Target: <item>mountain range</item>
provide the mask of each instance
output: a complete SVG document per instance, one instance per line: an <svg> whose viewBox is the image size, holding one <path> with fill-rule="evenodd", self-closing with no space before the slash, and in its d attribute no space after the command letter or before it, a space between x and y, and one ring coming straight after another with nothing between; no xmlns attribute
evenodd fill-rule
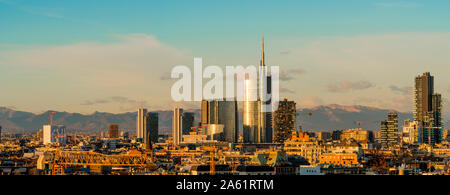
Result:
<svg viewBox="0 0 450 195"><path fill-rule="evenodd" d="M332 131L338 129L357 128L357 121L372 121L372 123L366 123L361 125L362 129L373 130L377 130L381 120L386 120L388 112L395 111L364 106L345 106L333 104L333 105L320 106L309 109L297 109L297 130L301 124L303 130L319 131ZM68 132L86 132L93 133L107 130L110 123L119 124L119 129L135 133L137 112L121 113L117 114L101 112L96 112L92 114L86 114L63 112L56 112L53 118L55 124L62 124L66 126ZM38 114L29 112L19 111L4 107L0 107L0 126L2 126L4 132L35 132L40 129L45 124L49 124L51 110ZM172 121L172 111L158 110L160 111L151 111L159 113L159 130L160 134L170 134ZM399 116L399 127L401 127L404 120L412 117L411 113L398 112ZM197 125L200 118L200 109L186 110L186 112L194 112ZM239 114L240 122L239 120L240 128L242 125L242 111Z"/></svg>

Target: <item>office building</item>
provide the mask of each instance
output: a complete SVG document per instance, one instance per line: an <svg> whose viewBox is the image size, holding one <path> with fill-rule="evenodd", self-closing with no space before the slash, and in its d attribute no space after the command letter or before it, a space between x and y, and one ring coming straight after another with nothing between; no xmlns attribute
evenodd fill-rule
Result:
<svg viewBox="0 0 450 195"><path fill-rule="evenodd" d="M136 128L137 134L137 138L142 139L144 139L145 123L145 117L147 113L147 109L141 108L139 108L137 114L137 124Z"/></svg>
<svg viewBox="0 0 450 195"><path fill-rule="evenodd" d="M181 115L181 129L182 135L187 135L193 130L190 128L194 127L194 113L188 112L183 112Z"/></svg>
<svg viewBox="0 0 450 195"><path fill-rule="evenodd" d="M201 107L201 118L200 122L202 126L204 124L208 124L210 123L209 118L210 120L210 113L209 115L210 110L209 106L210 102L206 100L202 100Z"/></svg>
<svg viewBox="0 0 450 195"><path fill-rule="evenodd" d="M398 134L397 136L398 130L398 115L399 114L395 113L390 112L392 113L388 113L388 119L381 122L380 135L381 133L381 144L383 148L387 148L396 144L398 144Z"/></svg>
<svg viewBox="0 0 450 195"><path fill-rule="evenodd" d="M183 109L181 108L174 108L172 122L173 123L172 125L173 143L174 145L178 145L181 143L182 139L182 122L181 118L183 111Z"/></svg>
<svg viewBox="0 0 450 195"><path fill-rule="evenodd" d="M427 127L431 126L433 128L421 128L418 137L418 143L425 143L433 145L441 142L442 119L441 118L442 102L442 98L440 94L434 93L434 76L431 76L429 72L425 72L422 76L417 76L415 79L415 98L414 121L420 122Z"/></svg>
<svg viewBox="0 0 450 195"><path fill-rule="evenodd" d="M214 100L210 101L204 100L202 102L202 125L220 124L224 125L223 133L217 141L222 141L236 143L238 138L238 110L237 101L224 101Z"/></svg>
<svg viewBox="0 0 450 195"><path fill-rule="evenodd" d="M110 124L109 127L108 138L112 139L116 139L119 138L119 125L117 124Z"/></svg>
<svg viewBox="0 0 450 195"><path fill-rule="evenodd" d="M278 109L274 112L273 116L274 124L274 140L272 140L276 143L283 143L292 136L292 131L295 131L296 125L296 103L293 101L288 101L287 99L283 99L285 100L279 102Z"/></svg>
<svg viewBox="0 0 450 195"><path fill-rule="evenodd" d="M257 93L262 94L267 93L271 96L271 77L267 74L266 70L264 54L264 40L263 38L262 45L261 61L259 69L259 76L256 80L252 79L247 75L244 81L244 98L243 107L244 105L243 114L243 131L244 143L268 143L272 142L273 136L272 119L272 115L271 110L265 110L265 105L271 102L271 98L269 96L269 100L264 101Z"/></svg>
<svg viewBox="0 0 450 195"><path fill-rule="evenodd" d="M150 140L152 143L156 143L158 140L158 131L159 125L158 120L159 122L159 117L158 113L153 112L148 112L145 116L144 140L144 144L151 144L147 142Z"/></svg>

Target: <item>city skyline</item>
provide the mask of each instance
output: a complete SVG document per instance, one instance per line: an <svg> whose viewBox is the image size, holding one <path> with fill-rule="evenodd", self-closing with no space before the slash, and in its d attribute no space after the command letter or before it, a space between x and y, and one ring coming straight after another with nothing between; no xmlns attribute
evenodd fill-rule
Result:
<svg viewBox="0 0 450 195"><path fill-rule="evenodd" d="M431 72L437 79L435 88L446 98L450 93L450 80L444 74L450 70L446 65L449 60L445 52L450 46L450 26L442 21L447 12L441 9L449 2L437 1L430 3L425 1L403 2L366 1L330 2L314 13L306 9L320 7L317 3L297 1L286 1L284 5L267 1L257 4L253 1L220 3L220 10L232 9L234 14L217 12L218 7L203 1L197 1L187 4L180 1L151 3L141 2L130 4L113 3L108 5L101 1L94 3L105 10L83 9L86 16L80 18L80 5L69 8L71 3L56 3L51 1L29 2L1 0L0 9L8 20L1 20L0 25L9 26L0 31L0 58L0 82L9 84L0 86L0 90L6 92L0 98L1 106L37 113L52 110L86 113L92 113L96 111L119 113L135 111L139 107L145 107L151 110L170 110L175 106L200 109L200 103L187 102L181 105L167 100L173 80L168 79L171 67L181 64L192 66L193 57L203 57L205 65L259 65L261 47L259 40L262 35L266 36L266 65L281 66L281 96L296 101L299 109L329 104L369 106L396 110L402 112L413 112L413 77L425 72ZM116 11L121 11L121 6L137 8L135 15L125 15L122 20L111 15ZM281 13L272 17L261 15L260 11L271 11ZM444 97L444 119L450 110ZM142 16L127 25L125 21L137 15ZM199 29L206 37L189 31ZM191 8L194 13L181 9L182 5ZM157 8L167 8L168 13L161 13ZM145 8L156 11L147 15ZM286 4L301 10L295 11ZM26 36L31 30L34 36ZM218 19L223 25L215 24ZM239 32L231 34L233 29Z"/></svg>

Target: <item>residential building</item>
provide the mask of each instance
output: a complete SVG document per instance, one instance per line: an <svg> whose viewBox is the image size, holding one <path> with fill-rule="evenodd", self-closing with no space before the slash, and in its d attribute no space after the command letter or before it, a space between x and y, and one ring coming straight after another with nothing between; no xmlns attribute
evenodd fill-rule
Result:
<svg viewBox="0 0 450 195"><path fill-rule="evenodd" d="M380 135L381 133L381 144L383 148L387 148L396 144L398 144L398 114L396 113L390 112L392 113L388 113L388 119L381 122Z"/></svg>
<svg viewBox="0 0 450 195"><path fill-rule="evenodd" d="M418 142L433 145L441 142L442 135L442 120L441 116L442 106L442 99L441 94L434 93L434 76L431 76L429 72L425 72L420 77L420 75L415 78L415 98L414 120L422 123L425 127L431 126L435 128L421 128L418 137Z"/></svg>
<svg viewBox="0 0 450 195"><path fill-rule="evenodd" d="M293 101L289 101L285 98L284 100L279 102L278 109L274 112L273 116L274 122L274 142L279 143L283 143L287 140L291 138L293 130L294 131L295 131L296 125L296 103Z"/></svg>

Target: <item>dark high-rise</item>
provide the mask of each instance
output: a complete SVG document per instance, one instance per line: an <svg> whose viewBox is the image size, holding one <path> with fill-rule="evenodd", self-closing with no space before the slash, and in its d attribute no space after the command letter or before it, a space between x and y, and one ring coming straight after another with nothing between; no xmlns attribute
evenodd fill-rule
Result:
<svg viewBox="0 0 450 195"><path fill-rule="evenodd" d="M292 131L295 131L296 125L296 103L293 101L288 101L287 99L283 99L285 100L279 102L278 108L274 113L273 117L274 121L274 139L273 141L277 143L283 143L292 136Z"/></svg>
<svg viewBox="0 0 450 195"><path fill-rule="evenodd" d="M159 126L158 122L159 118L158 113L153 112L149 112L147 113L146 113L144 122L145 124L145 128L144 133L145 131L144 140L144 144L152 144L147 142L149 139L152 143L156 143L158 140L158 131Z"/></svg>
<svg viewBox="0 0 450 195"><path fill-rule="evenodd" d="M112 139L116 139L119 138L119 125L117 124L110 124L109 127L108 138Z"/></svg>
<svg viewBox="0 0 450 195"><path fill-rule="evenodd" d="M434 93L434 77L429 74L431 73L427 72L420 76L415 77L415 99L414 120L422 123L426 127L422 128L419 128L419 132L418 139L419 143L435 144L441 142L441 132L442 122L441 115L442 105L441 94ZM426 128L431 125L434 128Z"/></svg>
<svg viewBox="0 0 450 195"><path fill-rule="evenodd" d="M188 132L191 132L191 129L194 125L194 113L188 112L183 112L181 115L181 131L182 135L186 135L190 133Z"/></svg>

